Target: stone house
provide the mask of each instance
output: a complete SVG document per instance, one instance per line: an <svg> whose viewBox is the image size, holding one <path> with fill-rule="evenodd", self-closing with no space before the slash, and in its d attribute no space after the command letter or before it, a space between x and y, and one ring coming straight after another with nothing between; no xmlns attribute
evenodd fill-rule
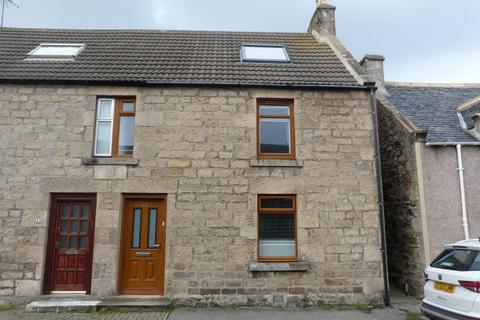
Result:
<svg viewBox="0 0 480 320"><path fill-rule="evenodd" d="M478 122L480 114L480 84L429 84L383 83L383 56L370 58L371 74L380 83L379 106L378 111L379 121L384 195L388 260L390 281L397 286L415 296L423 295L424 269L442 250L444 245L471 237L475 238L480 236L480 206L475 199L479 193L480 166L478 161L480 154L480 138Z"/></svg>
<svg viewBox="0 0 480 320"><path fill-rule="evenodd" d="M362 301L381 301L384 290L375 152L374 84L360 73L361 69L335 36L334 7L320 1L307 33L267 33L131 30L60 30L0 28L0 301L30 300L41 295L60 297L67 295L101 297L129 295L165 297L178 304L198 305L347 304Z"/></svg>

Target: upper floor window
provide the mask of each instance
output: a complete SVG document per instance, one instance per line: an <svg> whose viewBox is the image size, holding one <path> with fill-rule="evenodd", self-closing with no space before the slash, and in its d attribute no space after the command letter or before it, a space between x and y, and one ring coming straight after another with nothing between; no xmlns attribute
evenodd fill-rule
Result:
<svg viewBox="0 0 480 320"><path fill-rule="evenodd" d="M298 259L297 248L296 214L296 195L259 195L258 198L258 251L258 259L261 261L295 261Z"/></svg>
<svg viewBox="0 0 480 320"><path fill-rule="evenodd" d="M257 157L260 159L295 159L295 141L294 118L294 102L290 99L286 100L270 99L259 99L257 103Z"/></svg>
<svg viewBox="0 0 480 320"><path fill-rule="evenodd" d="M243 45L241 48L241 57L243 62L289 62L290 60L289 56L285 47L281 46L269 45Z"/></svg>
<svg viewBox="0 0 480 320"><path fill-rule="evenodd" d="M95 138L94 155L104 157L129 157L133 156L134 138L135 112L135 99L131 98L98 98L97 103Z"/></svg>
<svg viewBox="0 0 480 320"><path fill-rule="evenodd" d="M42 43L35 49L28 53L28 58L31 59L74 59L84 49L85 45L83 44L70 44L48 43Z"/></svg>

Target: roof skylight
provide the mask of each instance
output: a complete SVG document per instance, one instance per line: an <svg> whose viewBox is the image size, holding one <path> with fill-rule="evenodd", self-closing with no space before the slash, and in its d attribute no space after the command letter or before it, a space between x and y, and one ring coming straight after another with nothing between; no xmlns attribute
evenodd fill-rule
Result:
<svg viewBox="0 0 480 320"><path fill-rule="evenodd" d="M242 61L247 62L289 62L290 60L289 56L284 46L264 45L243 45L241 51Z"/></svg>
<svg viewBox="0 0 480 320"><path fill-rule="evenodd" d="M47 43L43 43L29 53L28 54L28 58L41 59L73 59L78 56L79 53L84 49L85 45L83 44L67 44Z"/></svg>

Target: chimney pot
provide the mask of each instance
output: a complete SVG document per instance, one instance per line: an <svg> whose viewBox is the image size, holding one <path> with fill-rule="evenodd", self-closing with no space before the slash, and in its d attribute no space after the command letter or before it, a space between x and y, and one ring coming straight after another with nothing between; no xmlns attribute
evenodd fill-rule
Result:
<svg viewBox="0 0 480 320"><path fill-rule="evenodd" d="M315 12L312 18L309 28L310 33L316 32L321 37L336 36L336 30L335 13L336 7L327 3L326 0L316 0L317 7Z"/></svg>

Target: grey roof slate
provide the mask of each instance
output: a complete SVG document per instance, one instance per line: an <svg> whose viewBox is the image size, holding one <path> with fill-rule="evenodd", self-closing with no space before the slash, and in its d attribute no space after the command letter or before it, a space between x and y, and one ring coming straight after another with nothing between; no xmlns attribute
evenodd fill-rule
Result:
<svg viewBox="0 0 480 320"><path fill-rule="evenodd" d="M432 86L392 84L387 84L386 88L389 94L387 98L395 107L399 111L419 129L427 132L427 143L437 144L458 142L463 143L479 142L475 138L463 129L456 110L461 104L480 95L480 87L460 87L452 85L451 87L441 86L436 87Z"/></svg>
<svg viewBox="0 0 480 320"><path fill-rule="evenodd" d="M0 82L19 81L34 82L49 81L114 83L200 84L271 86L348 86L361 87L327 44L318 42L310 33L272 33L238 32L137 30L67 30L45 29L2 28L0 32ZM246 43L276 44L285 45L291 59L291 63L241 63L240 58L240 46ZM25 61L27 53L42 43L83 43L87 46L74 61Z"/></svg>

